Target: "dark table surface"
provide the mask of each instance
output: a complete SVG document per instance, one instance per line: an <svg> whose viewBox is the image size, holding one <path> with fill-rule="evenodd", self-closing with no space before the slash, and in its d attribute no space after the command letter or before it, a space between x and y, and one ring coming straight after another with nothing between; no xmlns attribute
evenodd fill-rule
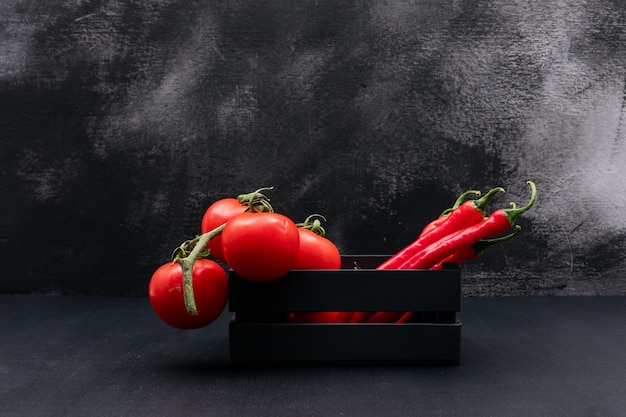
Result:
<svg viewBox="0 0 626 417"><path fill-rule="evenodd" d="M447 416L525 416L626 416L626 297L465 298L459 318L463 322L461 365L372 364L368 365L291 365L246 367L230 364L228 350L228 312L207 328L184 332L167 327L154 315L147 298L12 295L0 296L0 417L73 416L291 416Z"/></svg>

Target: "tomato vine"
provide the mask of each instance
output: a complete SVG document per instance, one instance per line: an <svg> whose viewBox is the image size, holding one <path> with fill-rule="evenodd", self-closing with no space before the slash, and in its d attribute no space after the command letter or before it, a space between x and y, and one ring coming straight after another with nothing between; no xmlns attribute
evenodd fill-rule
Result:
<svg viewBox="0 0 626 417"><path fill-rule="evenodd" d="M173 251L172 258L172 262L177 262L181 265L183 278L183 292L186 310L191 315L198 315L193 288L193 265L197 259L201 259L208 258L210 254L207 244L213 239L221 234L226 224L225 222L219 226L190 240L185 241ZM261 192L273 189L273 187L263 187L253 192L239 195L237 199L240 203L248 206L245 211L258 212L274 212L268 197Z"/></svg>

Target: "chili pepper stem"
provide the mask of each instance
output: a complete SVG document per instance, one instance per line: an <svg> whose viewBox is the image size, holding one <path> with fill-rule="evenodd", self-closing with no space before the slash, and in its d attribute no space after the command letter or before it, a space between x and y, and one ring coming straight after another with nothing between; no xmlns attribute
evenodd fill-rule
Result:
<svg viewBox="0 0 626 417"><path fill-rule="evenodd" d="M531 189L531 197L529 201L525 206L521 207L516 207L515 203L511 203L511 208L503 210L505 211L506 215L512 225L515 223L516 218L525 212L529 210L535 205L537 198L537 192L535 184L531 181L527 181L527 183Z"/></svg>
<svg viewBox="0 0 626 417"><path fill-rule="evenodd" d="M485 250L490 247L499 243L504 242L511 239L520 232L521 226L515 224L513 232L505 235L493 238L487 239L482 239L472 244L472 248L473 248L477 256L482 255Z"/></svg>
<svg viewBox="0 0 626 417"><path fill-rule="evenodd" d="M482 211L485 211L488 205L496 194L501 193L505 193L505 189L501 187L495 187L487 192L485 195L476 200L475 201L476 208Z"/></svg>
<svg viewBox="0 0 626 417"><path fill-rule="evenodd" d="M193 266L196 260L199 256L206 248L207 243L212 239L217 236L224 230L225 223L208 232L203 234L198 237L194 247L188 255L184 257L179 257L174 260L181 265L183 280L183 293L186 310L191 315L198 315L198 313L193 290Z"/></svg>
<svg viewBox="0 0 626 417"><path fill-rule="evenodd" d="M460 195L455 202L452 207L446 210L451 210L461 205L470 195L474 195L477 197L481 197L481 191L479 190L468 190ZM442 216L445 212L445 210L443 214L442 212Z"/></svg>

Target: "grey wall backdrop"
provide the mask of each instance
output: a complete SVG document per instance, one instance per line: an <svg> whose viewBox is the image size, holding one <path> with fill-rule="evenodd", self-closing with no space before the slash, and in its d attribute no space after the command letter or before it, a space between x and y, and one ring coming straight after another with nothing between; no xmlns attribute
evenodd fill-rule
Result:
<svg viewBox="0 0 626 417"><path fill-rule="evenodd" d="M504 186L508 193L494 200L493 207L528 201L527 179L535 180L539 190L538 206L520 220L522 235L463 268L465 295L586 294L626 294L626 109L626 6L619 0L529 1L512 2L503 0L271 1L256 2L167 0L49 1L0 1L0 187L0 292L116 294L144 295L151 274L181 241L198 234L201 215L213 200L274 185L270 196L276 209L300 221L312 212L326 215L328 234L344 254L393 253L413 239L418 231L466 189Z"/></svg>

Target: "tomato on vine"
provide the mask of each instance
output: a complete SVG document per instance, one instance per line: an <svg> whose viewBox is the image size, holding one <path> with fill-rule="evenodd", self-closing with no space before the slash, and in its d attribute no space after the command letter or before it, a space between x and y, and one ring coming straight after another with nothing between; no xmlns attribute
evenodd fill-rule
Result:
<svg viewBox="0 0 626 417"><path fill-rule="evenodd" d="M207 243L221 233L224 227L223 225L193 239L184 242L172 253L172 262L162 265L153 273L148 286L149 299L153 309L162 321L173 327L183 329L196 329L207 325L216 320L225 307L228 300L228 280L226 272L217 262L207 259L209 252L206 248Z"/></svg>
<svg viewBox="0 0 626 417"><path fill-rule="evenodd" d="M341 255L334 243L325 237L325 230L321 225L320 221L317 217L324 219L321 215L310 215L303 223L297 224L299 235L299 247L298 254L292 266L292 269L339 269L341 266Z"/></svg>
<svg viewBox="0 0 626 417"><path fill-rule="evenodd" d="M341 255L335 244L325 237L326 231L321 225L320 218L325 220L323 216L314 214L310 216L302 223L297 224L300 237L300 241L298 254L291 269L340 269L341 265ZM338 323L347 322L353 313L349 312L321 311L319 312L289 312L287 315L287 321L293 323Z"/></svg>
<svg viewBox="0 0 626 417"><path fill-rule="evenodd" d="M201 231L203 234L208 232L223 224L236 215L242 213L248 209L248 205L242 203L236 198L224 198L214 202L208 207L203 216L201 224ZM212 256L221 261L225 261L221 245L221 234L210 240L207 246Z"/></svg>
<svg viewBox="0 0 626 417"><path fill-rule="evenodd" d="M199 259L194 262L192 273L194 298L197 314L190 314L187 309L184 296L183 270L179 262L170 262L159 267L154 273L149 284L149 299L153 309L162 321L175 328L184 329L194 329L206 326L216 320L224 309L228 299L228 279L225 270L216 262L206 259Z"/></svg>
<svg viewBox="0 0 626 417"><path fill-rule="evenodd" d="M266 282L275 280L280 278L290 271L299 249L299 233L296 224L286 216L272 211L266 212L258 212L253 210L236 215L227 222L222 233L222 247L226 261L231 268L240 276L249 280Z"/></svg>
<svg viewBox="0 0 626 417"><path fill-rule="evenodd" d="M237 198L223 198L214 202L208 207L203 216L201 224L201 232L204 234L222 225L235 216L249 210L260 211L271 211L271 207L266 196L260 192L269 188L262 188L254 192L237 196ZM221 235L217 235L207 243L207 247L213 257L221 261L226 262L223 252Z"/></svg>

